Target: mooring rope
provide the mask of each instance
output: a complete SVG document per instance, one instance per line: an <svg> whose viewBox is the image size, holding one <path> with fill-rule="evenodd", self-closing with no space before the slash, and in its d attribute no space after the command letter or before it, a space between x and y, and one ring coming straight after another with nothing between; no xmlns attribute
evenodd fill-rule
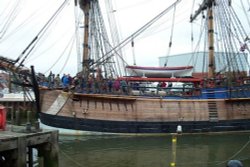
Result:
<svg viewBox="0 0 250 167"><path fill-rule="evenodd" d="M217 166L227 162L232 159L233 159L247 147L250 142L250 137L249 135L249 140L245 143L247 144L242 145L244 146L232 156L226 160L221 162L217 164L214 164Z"/></svg>
<svg viewBox="0 0 250 167"><path fill-rule="evenodd" d="M181 167L181 166L194 165L194 164L197 165L197 164L203 166L201 165L214 166L218 166L222 164L226 163L230 160L233 159L239 154L249 145L250 141L250 137L249 135L249 140L234 154L229 158L227 160L221 161L217 161L203 162L199 161L201 162L192 162L178 163L178 166ZM241 161L250 159L250 157L246 157L244 158L236 159L239 160Z"/></svg>
<svg viewBox="0 0 250 167"><path fill-rule="evenodd" d="M60 148L60 151L64 156L65 157L79 167L83 167L81 164L77 162L67 154L62 150Z"/></svg>

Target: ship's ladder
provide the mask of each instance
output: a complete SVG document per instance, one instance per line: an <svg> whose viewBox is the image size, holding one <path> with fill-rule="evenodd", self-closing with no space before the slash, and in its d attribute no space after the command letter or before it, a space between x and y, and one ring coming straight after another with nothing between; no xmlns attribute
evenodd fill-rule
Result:
<svg viewBox="0 0 250 167"><path fill-rule="evenodd" d="M216 101L212 100L209 99L215 99L215 96L214 89L210 89L206 91L208 91L208 92L207 96L209 100L208 103L209 119L210 122L218 122L218 113Z"/></svg>

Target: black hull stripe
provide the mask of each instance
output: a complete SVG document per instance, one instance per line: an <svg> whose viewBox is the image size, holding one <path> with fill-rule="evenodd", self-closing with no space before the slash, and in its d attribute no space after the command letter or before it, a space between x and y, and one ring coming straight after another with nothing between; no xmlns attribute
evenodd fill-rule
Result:
<svg viewBox="0 0 250 167"><path fill-rule="evenodd" d="M97 120L68 117L62 116L52 115L44 113L40 113L40 119L43 124L54 127L61 128L76 130L89 131L95 132L118 133L175 133L178 125L182 125L182 131L185 133L211 132L235 131L239 131L250 130L250 120L242 120L220 121L216 122L202 121L175 122L141 122L119 121L113 121Z"/></svg>

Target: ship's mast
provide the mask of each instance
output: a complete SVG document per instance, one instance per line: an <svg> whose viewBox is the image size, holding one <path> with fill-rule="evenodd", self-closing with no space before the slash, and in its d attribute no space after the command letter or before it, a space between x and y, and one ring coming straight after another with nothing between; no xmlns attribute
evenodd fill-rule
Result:
<svg viewBox="0 0 250 167"><path fill-rule="evenodd" d="M209 61L208 74L208 78L211 79L215 77L215 67L214 44L214 33L213 16L213 8L212 8L215 3L215 0L204 0L202 4L201 4L199 9L195 12L194 16L191 16L190 18L190 22L192 22L202 11L207 10L208 24L208 41L209 47L208 45L209 53Z"/></svg>
<svg viewBox="0 0 250 167"><path fill-rule="evenodd" d="M90 67L89 47L89 20L90 4L91 0L79 0L80 6L84 13L84 35L83 48L82 71L85 78L87 78L89 73Z"/></svg>

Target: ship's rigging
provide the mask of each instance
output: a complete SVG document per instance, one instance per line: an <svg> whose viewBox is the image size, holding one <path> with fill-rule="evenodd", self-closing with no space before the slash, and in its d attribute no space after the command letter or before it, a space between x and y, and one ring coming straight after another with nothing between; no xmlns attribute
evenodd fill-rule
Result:
<svg viewBox="0 0 250 167"><path fill-rule="evenodd" d="M237 15L235 10L231 3L231 1L225 0L216 1L212 0L207 0L202 3L197 11L190 17L190 21L194 22L199 15L201 14L204 19L203 23L208 25L208 27L204 27L201 34L203 34L201 38L205 38L207 42L205 42L206 47L209 53L209 59L204 64L208 65L208 69L209 67L207 78L214 79L218 73L223 73L229 81L229 83L234 82L241 77L246 76L247 70L249 66L247 55L247 53L249 54L248 44L249 40L248 34L245 27L243 26L242 21ZM208 36L205 35L207 31L208 32Z"/></svg>
<svg viewBox="0 0 250 167"><path fill-rule="evenodd" d="M107 71L107 66L112 67L112 64L108 64L111 60L113 62L114 57L119 58L125 63L123 57L117 52L119 51L126 45L131 42L136 38L143 32L151 26L163 16L167 13L173 8L181 1L179 0L175 1L174 3L167 8L161 12L132 34L113 47L112 47L110 43L108 43L108 37L106 31L103 26L99 28L95 26L101 25L105 25L104 24L103 20L99 21L93 20L89 20L89 16L91 16L91 11L95 11L96 12L92 14L94 15L98 15L100 10L98 9L100 9L98 5L99 4L97 0L89 1L81 0L80 3L81 7L83 10L85 14L85 20L84 18L85 24L84 43L83 64L83 75L88 76L88 75L90 71L90 67L94 65L96 67L100 68L100 66L104 66L105 67L101 70ZM100 41L103 41L104 45L107 46L102 55L103 56L96 57L95 61L88 59L90 55L89 50L89 48L95 48L101 45ZM99 44L91 44L95 47L89 47L87 43L91 43L96 40L96 37L102 37L97 39L99 39ZM108 74L106 72L105 77L110 76L121 76L121 73L120 75ZM90 37L89 38L89 34L97 34L95 33L99 33L101 34L94 35L94 39ZM92 54L95 54L95 51L92 51L90 56L94 56ZM108 71L116 71L111 68ZM88 24L92 23L93 28ZM100 14L98 18L102 18ZM92 30L95 32L90 31ZM104 36L104 39L100 39L103 38ZM91 42L88 41L90 40ZM94 63L92 64L89 63ZM124 68L124 63L123 66Z"/></svg>
<svg viewBox="0 0 250 167"><path fill-rule="evenodd" d="M176 6L180 1L177 1L143 26L140 29L123 40L120 40L119 35L117 31L115 19L114 12L109 12L109 23L113 33L109 33L104 24L104 20L102 14L99 4L99 1L95 0L87 1L81 0L83 1L79 1L82 7L85 8L84 5L89 5L89 26L83 25L84 29L79 29L80 25L79 17L83 15L79 11L75 14L76 20L75 34L79 34L86 37L87 35L82 35L82 30L84 30L88 35L89 39L82 44L87 48L84 52L86 51L86 57L78 60L83 67L87 67L88 71L94 71L98 68L102 69L104 77L113 76L121 76L126 74L124 66L126 65L121 48L129 43L133 43L137 37L157 20ZM209 7L214 13L213 17L215 22L214 27L214 51L223 53L221 56L216 58L213 63L207 63L204 59L204 65L209 64L210 68L214 64L220 63L224 68L217 68L215 65L212 69L215 70L209 74L208 78L213 78L218 71L222 72L229 71L236 76L242 70L243 60L235 58L235 54L239 55L243 53L242 51L247 52L248 38L247 32L244 32L244 28L240 20L236 17L235 10L230 3L232 2L227 0L220 1L202 1L200 12L205 16L204 11ZM45 32L69 1L65 0L62 4L31 42L23 51L16 60L18 62L17 65L21 66L26 60L31 53L38 44ZM107 0L105 2L108 11L114 11L111 1ZM78 46L84 42L80 41L79 36L75 40ZM77 0L75 0L75 9L79 8ZM171 34L169 45L170 47L173 39ZM78 54L82 54L79 46L78 49ZM204 31L208 31L203 25L202 30ZM222 31L223 26L226 26L226 31ZM207 16L204 22L207 22L209 16ZM171 22L175 22L175 17L173 17ZM208 38L203 35L207 32L201 33L204 38ZM79 68L78 71L84 70L84 68ZM241 45L241 52L239 49L239 45ZM67 46L72 46L72 42ZM173 23L171 29L173 32ZM81 19L82 22L87 20ZM112 36L111 40L108 39ZM209 4L214 4L210 6Z"/></svg>
<svg viewBox="0 0 250 167"><path fill-rule="evenodd" d="M100 9L99 2L94 0L95 1L80 1L80 5L84 12L84 31L83 52L82 67L83 75L88 76L89 72L94 72L96 68L100 69L105 73L103 74L106 78L109 76L115 76L124 74L125 73L121 71L121 68L117 65L122 64L123 59L121 54L117 52L113 53L117 55L107 60L105 63L97 64L96 63L97 60L102 59L103 55L107 52L112 49L112 45L109 41L108 33L105 26L103 17ZM114 35L116 32L114 31ZM115 59L116 56L116 61ZM116 62L118 63L113 63Z"/></svg>

